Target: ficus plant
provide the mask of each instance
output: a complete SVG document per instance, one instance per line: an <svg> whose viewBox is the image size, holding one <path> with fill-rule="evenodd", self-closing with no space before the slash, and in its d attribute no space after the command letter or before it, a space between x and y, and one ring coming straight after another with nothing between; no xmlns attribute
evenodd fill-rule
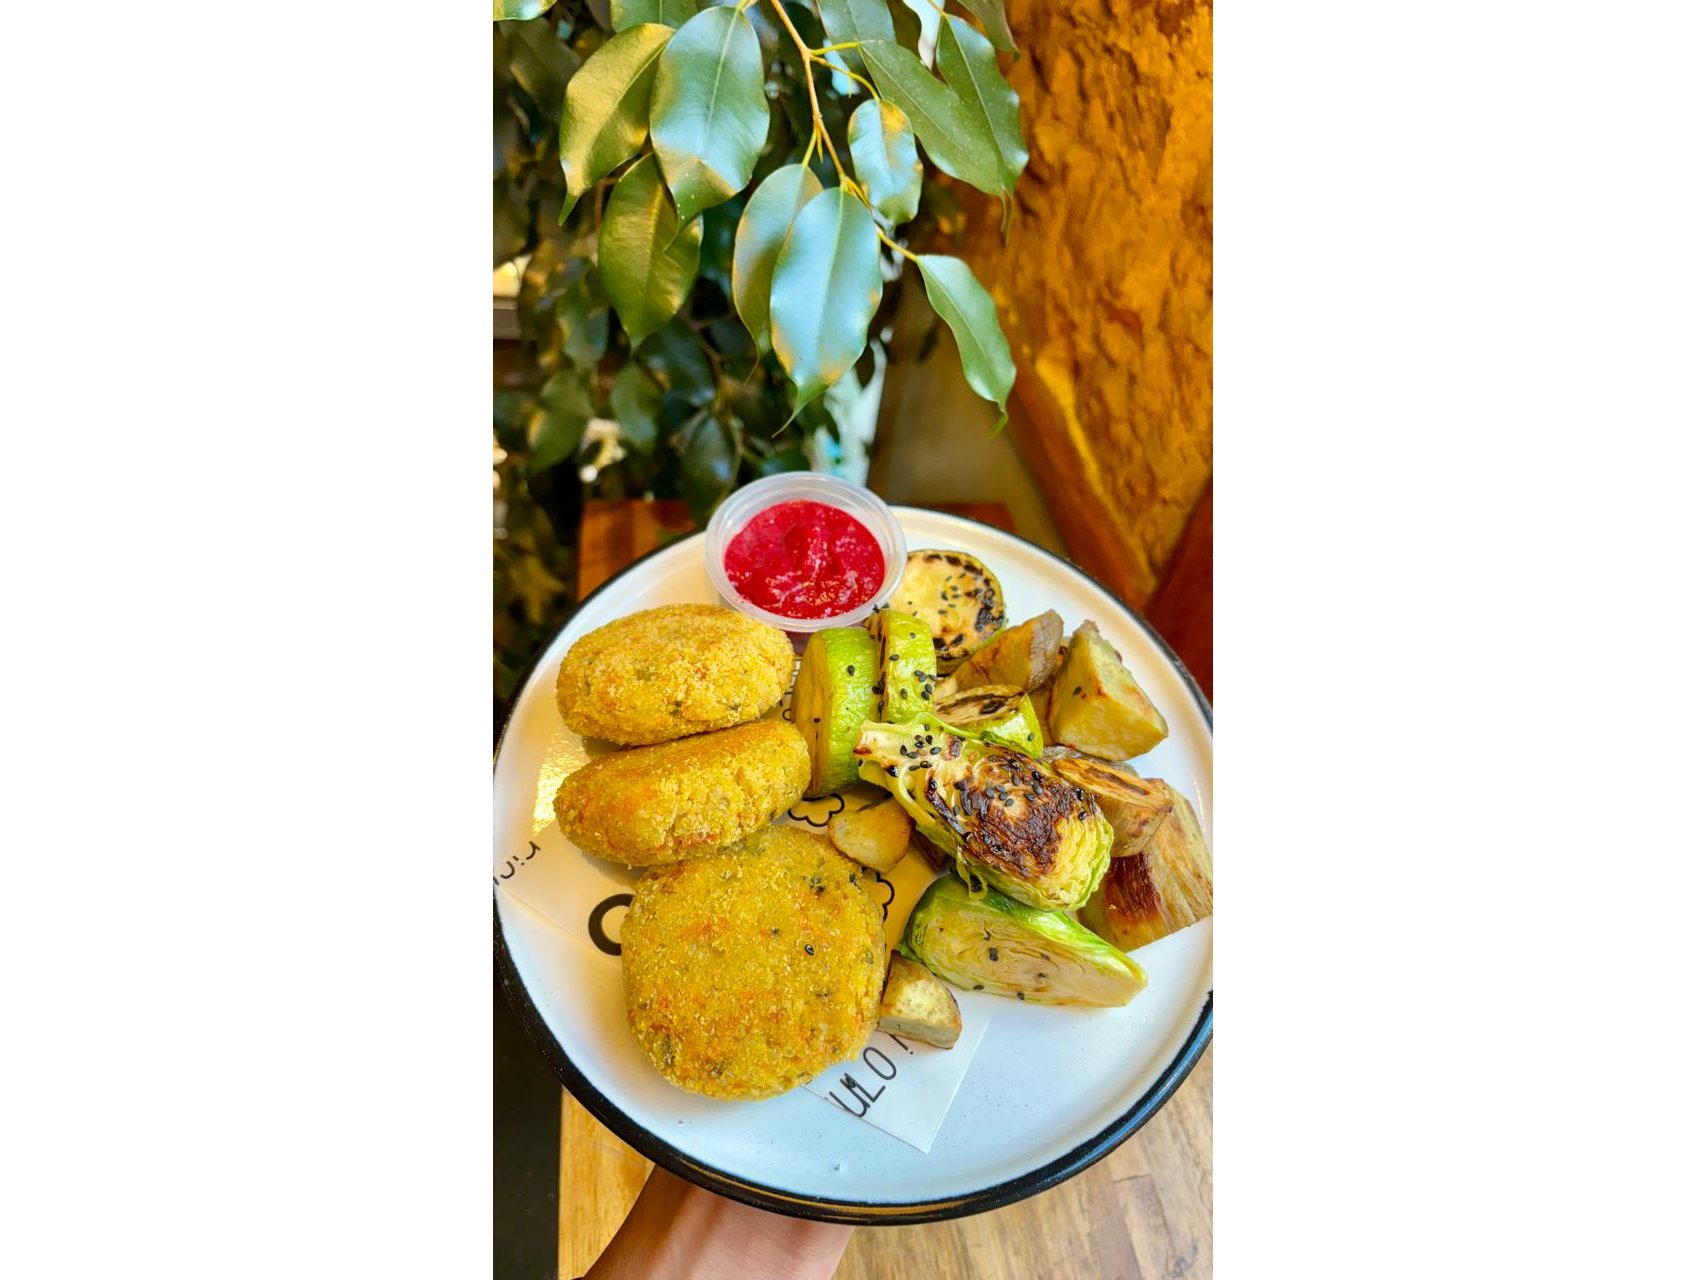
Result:
<svg viewBox="0 0 1706 1280"><path fill-rule="evenodd" d="M495 0L494 263L526 258L517 305L524 369L494 403L498 696L566 601L564 556L583 495L683 497L699 521L738 483L758 475L831 463L850 407L874 376L899 278L910 263L920 273L930 305L953 332L967 382L1003 422L1015 371L992 299L963 260L907 247L915 227L948 232L962 220L949 183L927 179L926 166L1009 204L1025 161L1017 95L1002 76L996 50L1016 52L1001 0L959 0L945 13L931 0L707 0ZM924 38L920 12L939 18L933 42ZM551 545L552 526L570 533Z"/></svg>

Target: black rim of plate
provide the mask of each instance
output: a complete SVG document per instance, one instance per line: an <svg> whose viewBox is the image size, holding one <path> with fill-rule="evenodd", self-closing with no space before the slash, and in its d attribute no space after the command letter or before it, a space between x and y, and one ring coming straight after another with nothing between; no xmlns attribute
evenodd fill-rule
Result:
<svg viewBox="0 0 1706 1280"><path fill-rule="evenodd" d="M803 1195L744 1179L703 1163L665 1141L615 1106L582 1074L545 1023L521 979L507 945L494 888L493 911L495 963L511 1007L569 1092L608 1129L656 1164L700 1186L750 1206L795 1217L859 1225L898 1225L942 1221L992 1210L1045 1191L1089 1167L1121 1145L1161 1108L1192 1070L1212 1038L1213 998L1212 988L1187 1039L1160 1076L1122 1116L1093 1137L1039 1168L964 1196L908 1203L843 1200ZM1072 561L1010 532L956 515L927 508L897 506L893 509L956 521L1040 552L1102 589L1149 637L1184 680L1213 734L1212 708L1189 670L1147 621ZM584 607L655 556L678 547L683 538L651 550L593 590L572 611L518 678L494 741L494 769L518 701L543 656Z"/></svg>

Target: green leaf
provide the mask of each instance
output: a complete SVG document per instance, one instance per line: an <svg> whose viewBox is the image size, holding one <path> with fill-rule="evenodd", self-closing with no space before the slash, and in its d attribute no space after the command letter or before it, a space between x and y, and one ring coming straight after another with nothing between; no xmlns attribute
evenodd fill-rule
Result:
<svg viewBox="0 0 1706 1280"><path fill-rule="evenodd" d="M706 416L690 430L683 447L682 470L682 492L696 521L702 524L713 509L733 488L739 455L729 429L715 418Z"/></svg>
<svg viewBox="0 0 1706 1280"><path fill-rule="evenodd" d="M1002 78L993 46L982 34L961 19L949 15L940 30L936 62L950 88L962 100L973 106L987 144L999 157L1003 190L1010 192L1029 160L1020 126L1018 93Z"/></svg>
<svg viewBox="0 0 1706 1280"><path fill-rule="evenodd" d="M510 40L510 71L515 80L537 106L544 120L553 126L558 126L567 83L581 65L581 59L557 34L554 21L517 22L507 29Z"/></svg>
<svg viewBox="0 0 1706 1280"><path fill-rule="evenodd" d="M825 32L831 44L876 39L896 40L896 31L886 0L818 0ZM842 50L840 55L854 71L861 71L864 65L857 50Z"/></svg>
<svg viewBox="0 0 1706 1280"><path fill-rule="evenodd" d="M493 0L493 21L535 19L551 4L553 0Z"/></svg>
<svg viewBox="0 0 1706 1280"><path fill-rule="evenodd" d="M889 102L866 99L854 112L849 123L848 144L855 171L873 207L895 225L916 216L922 187L922 169L912 128L903 109Z"/></svg>
<svg viewBox="0 0 1706 1280"><path fill-rule="evenodd" d="M1010 52L1018 52L1005 13L1005 0L960 0L961 4L981 22L985 33L994 47Z"/></svg>
<svg viewBox="0 0 1706 1280"><path fill-rule="evenodd" d="M680 216L684 221L734 195L748 183L768 132L769 109L764 87L764 71L757 37L745 16L733 8L718 5L696 15L671 39L660 57L649 111L653 144Z"/></svg>
<svg viewBox="0 0 1706 1280"><path fill-rule="evenodd" d="M610 398L612 412L622 431L623 437L641 454L650 457L655 449L658 417L664 394L639 363L631 361L619 370L612 383Z"/></svg>
<svg viewBox="0 0 1706 1280"><path fill-rule="evenodd" d="M969 103L930 73L915 53L890 41L874 40L864 44L863 54L882 97L903 109L927 154L944 172L992 195L1003 195L1002 163L974 103Z"/></svg>
<svg viewBox="0 0 1706 1280"><path fill-rule="evenodd" d="M1014 382L1015 368L992 298L963 261L944 255L921 255L918 260L930 304L954 333L967 383L975 393L996 404L1000 412L996 430L1007 423L1006 402Z"/></svg>
<svg viewBox="0 0 1706 1280"><path fill-rule="evenodd" d="M615 186L605 209L598 244L598 267L601 280L633 345L660 328L680 309L698 272L701 238L701 226L697 219L681 227L654 157L647 157L634 166Z"/></svg>
<svg viewBox="0 0 1706 1280"><path fill-rule="evenodd" d="M780 167L761 182L748 200L736 234L732 276L733 298L737 312L750 333L760 353L770 351L770 294L776 262L797 212L823 189L819 181L805 165L795 164Z"/></svg>
<svg viewBox="0 0 1706 1280"><path fill-rule="evenodd" d="M917 51L922 31L920 14L902 0L888 0L888 6L895 30L894 40L904 48Z"/></svg>
<svg viewBox="0 0 1706 1280"><path fill-rule="evenodd" d="M776 263L770 299L772 343L781 365L795 385L796 412L842 376L864 352L868 327L882 295L876 226L862 204L850 192L837 187L813 197L797 215Z"/></svg>
<svg viewBox="0 0 1706 1280"><path fill-rule="evenodd" d="M527 435L534 471L543 471L571 456L578 447L592 414L591 399L585 372L569 369L554 375L541 390L538 403L528 420Z"/></svg>
<svg viewBox="0 0 1706 1280"><path fill-rule="evenodd" d="M566 287L556 305L559 350L571 363L590 368L598 363L608 348L610 309L596 273L589 269Z"/></svg>
<svg viewBox="0 0 1706 1280"><path fill-rule="evenodd" d="M692 331L681 319L674 319L636 349L635 355L661 385L666 393L696 407L708 404L715 395L715 381L710 364Z"/></svg>
<svg viewBox="0 0 1706 1280"><path fill-rule="evenodd" d="M610 15L613 28L618 32L645 23L662 24L676 29L696 14L696 0L610 0Z"/></svg>
<svg viewBox="0 0 1706 1280"><path fill-rule="evenodd" d="M659 56L674 33L670 27L648 23L614 35L590 56L566 88L559 137L559 154L567 190L558 224L564 222L572 208L587 189L639 152L646 138L649 105Z"/></svg>

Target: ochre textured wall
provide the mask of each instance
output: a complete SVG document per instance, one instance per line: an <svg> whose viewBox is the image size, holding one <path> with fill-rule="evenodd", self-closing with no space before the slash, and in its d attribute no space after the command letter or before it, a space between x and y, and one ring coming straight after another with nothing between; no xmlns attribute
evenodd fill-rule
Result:
<svg viewBox="0 0 1706 1280"><path fill-rule="evenodd" d="M1032 159L1019 184L1011 237L1003 244L994 202L973 201L966 252L997 300L1019 370L1016 435L1076 556L1134 604L1149 597L1212 471L1212 5L1114 0L1007 0L1011 27L1026 56L1011 69Z"/></svg>

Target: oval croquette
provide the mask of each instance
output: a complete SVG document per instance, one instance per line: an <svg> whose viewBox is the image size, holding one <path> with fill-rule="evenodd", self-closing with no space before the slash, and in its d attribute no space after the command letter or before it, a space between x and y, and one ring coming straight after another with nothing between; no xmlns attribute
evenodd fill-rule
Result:
<svg viewBox="0 0 1706 1280"><path fill-rule="evenodd" d="M639 612L604 625L577 640L563 660L558 674L557 697L560 714L571 730L622 745L653 744L754 720L779 702L793 675L793 648L785 633L735 612L710 605L672 605Z"/></svg>
<svg viewBox="0 0 1706 1280"><path fill-rule="evenodd" d="M583 850L633 867L680 861L732 843L772 821L801 798L810 776L810 753L804 738L793 725L780 721L761 721L667 743L611 753L564 777L553 804L564 835Z"/></svg>
<svg viewBox="0 0 1706 1280"><path fill-rule="evenodd" d="M766 827L740 844L694 861L651 869L640 878L622 927L622 968L629 1025L648 1057L669 1080L687 1090L723 1099L769 1097L808 1081L825 1068L854 1057L874 1030L888 960L881 911L861 885L860 868L821 838L795 828Z"/></svg>

